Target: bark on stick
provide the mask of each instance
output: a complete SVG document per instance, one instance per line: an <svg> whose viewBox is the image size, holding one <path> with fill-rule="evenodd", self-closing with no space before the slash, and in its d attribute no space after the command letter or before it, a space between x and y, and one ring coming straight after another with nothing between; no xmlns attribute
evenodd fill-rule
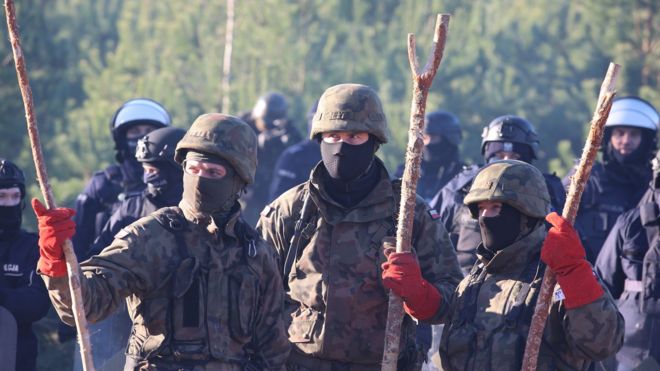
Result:
<svg viewBox="0 0 660 371"><path fill-rule="evenodd" d="M406 153L405 165L402 182L402 193L399 207L396 242L396 252L411 252L411 244L416 198L417 183L420 175L420 168L423 146L423 131L427 96L442 59L447 35L450 16L446 14L438 14L436 22L432 49L424 69L420 71L416 53L415 34L408 34L408 56L412 74L413 90L410 119L409 138ZM390 292L388 307L388 315L386 328L382 370L395 371L397 367L397 363L399 352L401 328L403 317L403 299Z"/></svg>
<svg viewBox="0 0 660 371"><path fill-rule="evenodd" d="M27 129L30 141L38 181L46 204L48 208L56 208L52 190L49 184L46 166L43 156L34 108L34 104L18 30L15 7L13 0L5 0L5 11L10 40L20 89L24 106L27 124ZM84 310L80 286L79 267L71 241L67 240L63 248L65 256L72 299L73 312L75 320L83 365L84 370L94 370L89 334L87 330L87 323Z"/></svg>
<svg viewBox="0 0 660 371"><path fill-rule="evenodd" d="M608 70L601 86L596 109L590 124L590 130L578 166L570 184L562 215L573 225L579 206L581 196L591 171L593 164L602 141L604 126L608 118L615 94L616 79L620 68L618 64L610 63ZM526 345L522 368L523 371L533 371L537 369L537 361L545 325L549 312L552 296L556 282L555 276L550 269L546 269L531 324Z"/></svg>

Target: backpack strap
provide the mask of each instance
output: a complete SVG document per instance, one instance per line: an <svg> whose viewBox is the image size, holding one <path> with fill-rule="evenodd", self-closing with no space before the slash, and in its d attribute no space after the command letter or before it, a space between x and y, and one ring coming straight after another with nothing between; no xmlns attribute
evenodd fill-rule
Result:
<svg viewBox="0 0 660 371"><path fill-rule="evenodd" d="M313 231L309 230L312 223L312 217L317 210L316 204L311 199L309 188L309 182L307 182L303 189L303 197L302 195L303 204L298 219L295 224L294 229L287 252L283 272L283 278L285 289L288 289L288 277L296 260L302 252L301 247L306 246L311 239Z"/></svg>

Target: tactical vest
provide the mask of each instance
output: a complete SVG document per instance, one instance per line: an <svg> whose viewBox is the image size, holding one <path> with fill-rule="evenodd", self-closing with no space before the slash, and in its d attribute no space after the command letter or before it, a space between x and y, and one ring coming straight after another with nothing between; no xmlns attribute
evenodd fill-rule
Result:
<svg viewBox="0 0 660 371"><path fill-rule="evenodd" d="M473 355L482 352L490 352L492 361L487 370L498 371L503 370L496 360L505 356L508 364L521 365L530 322L533 314L540 284L545 270L545 265L538 259L532 259L517 278L516 287L512 289L510 298L511 302L507 307L500 325L487 333L477 327L474 322L477 312L484 309L478 307L479 293L488 273L481 261L477 261L471 269L468 282L463 295L456 304L457 312L457 317L452 319L451 323L445 326L443 338L440 347L440 354L443 359L442 363L453 370L472 370L484 365L475 365ZM511 357L515 357L515 361L511 361Z"/></svg>
<svg viewBox="0 0 660 371"><path fill-rule="evenodd" d="M188 251L184 236L184 230L188 222L177 207L163 209L153 215L162 226L173 234L179 255L181 259L168 284L170 294L162 306L166 312L164 338L156 347L147 340L141 346L140 355L132 354L127 359L126 371L146 360L157 363L162 359L166 365L171 361L191 367L198 365L205 365L218 360L239 364L244 369L251 369L262 362L253 341L256 302L244 303L245 293L259 292L259 269L253 261L257 254L256 243L258 236L243 220L237 220L235 231L242 249L242 263L228 271L229 287L227 300L229 309L226 314L210 313L207 303L209 297L208 290L219 288L210 284L212 280L220 280L216 277L209 277L207 269L209 262L201 262ZM229 361L225 355L229 341L245 344L243 357L234 360L235 356L229 355ZM208 316L227 315L228 328L209 328ZM224 306L216 310L226 311ZM153 298L148 300L165 300Z"/></svg>

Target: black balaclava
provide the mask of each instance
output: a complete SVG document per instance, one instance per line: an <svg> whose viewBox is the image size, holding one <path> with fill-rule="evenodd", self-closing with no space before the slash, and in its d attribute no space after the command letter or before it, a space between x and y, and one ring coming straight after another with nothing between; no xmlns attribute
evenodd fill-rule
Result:
<svg viewBox="0 0 660 371"><path fill-rule="evenodd" d="M353 206L363 199L373 188L379 180L379 169L375 166L371 166L374 162L376 148L376 140L371 134L365 143L358 145L351 145L343 142L337 143L329 143L321 141L320 150L323 163L328 175L325 183L327 191L332 198L343 206L348 207Z"/></svg>
<svg viewBox="0 0 660 371"><path fill-rule="evenodd" d="M246 184L235 171L229 162L219 157L194 151L188 151L186 155L186 160L193 160L216 163L224 166L228 172L222 179L213 179L192 175L184 172L183 179L183 192L182 199L197 217L212 217L217 221L225 221L225 217L227 213L231 212L239 197Z"/></svg>
<svg viewBox="0 0 660 371"><path fill-rule="evenodd" d="M423 176L436 176L441 167L445 167L450 164L458 161L458 148L449 142L444 140L442 142L427 144L429 145L424 146L422 154L423 154L421 166L423 174Z"/></svg>
<svg viewBox="0 0 660 371"><path fill-rule="evenodd" d="M173 206L177 205L181 199L183 191L183 173L181 167L165 161L157 161L148 163L158 169L158 173L154 174L149 174L145 173L143 179L146 186L145 192L148 198L156 205L160 207Z"/></svg>
<svg viewBox="0 0 660 371"><path fill-rule="evenodd" d="M137 143L140 138L134 138L132 139L126 139L121 158L120 166L123 176L124 182L124 186L129 189L132 189L143 182L143 169L141 163L135 158Z"/></svg>
<svg viewBox="0 0 660 371"><path fill-rule="evenodd" d="M499 215L492 217L486 217L479 215L478 220L481 232L482 240L484 247L494 253L510 245L518 239L521 234L521 214L518 210L503 202Z"/></svg>
<svg viewBox="0 0 660 371"><path fill-rule="evenodd" d="M18 188L21 190L21 201L17 205L11 206L0 206L0 239L6 239L15 236L20 229L22 222L22 213L24 206L23 199L25 194L23 186ZM19 186L11 186L2 188L11 188Z"/></svg>

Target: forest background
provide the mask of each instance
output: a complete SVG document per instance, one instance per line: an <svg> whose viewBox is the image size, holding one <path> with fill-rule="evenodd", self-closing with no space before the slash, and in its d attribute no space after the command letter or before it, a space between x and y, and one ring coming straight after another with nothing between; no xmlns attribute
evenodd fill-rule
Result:
<svg viewBox="0 0 660 371"><path fill-rule="evenodd" d="M406 48L407 33L417 34L419 60L427 60L436 12L452 14L445 57L428 99L427 111L444 108L458 115L465 131L461 152L467 162L480 163L480 136L482 127L501 114L517 114L530 120L540 133L541 153L535 165L563 177L582 147L599 88L610 60L624 66L618 85L619 96L638 95L660 108L660 2L653 0L583 0L579 1L501 0L358 0L236 0L230 100L229 107L220 107L224 96L221 87L227 5L224 0L152 1L96 0L24 0L16 2L22 37L50 177L58 203L70 207L92 173L114 161L108 122L117 108L128 99L145 96L161 102L172 114L175 125L186 129L198 114L211 111L234 113L251 109L258 97L266 91L279 91L290 97L291 115L304 133L306 108L329 86L349 81L373 86L381 96L393 136L392 142L381 149L380 155L391 170L402 161L409 119L411 84ZM5 27L0 45L0 156L12 159L27 171L30 197L38 194L25 126L24 114ZM27 225L34 229L32 212L25 210Z"/></svg>

